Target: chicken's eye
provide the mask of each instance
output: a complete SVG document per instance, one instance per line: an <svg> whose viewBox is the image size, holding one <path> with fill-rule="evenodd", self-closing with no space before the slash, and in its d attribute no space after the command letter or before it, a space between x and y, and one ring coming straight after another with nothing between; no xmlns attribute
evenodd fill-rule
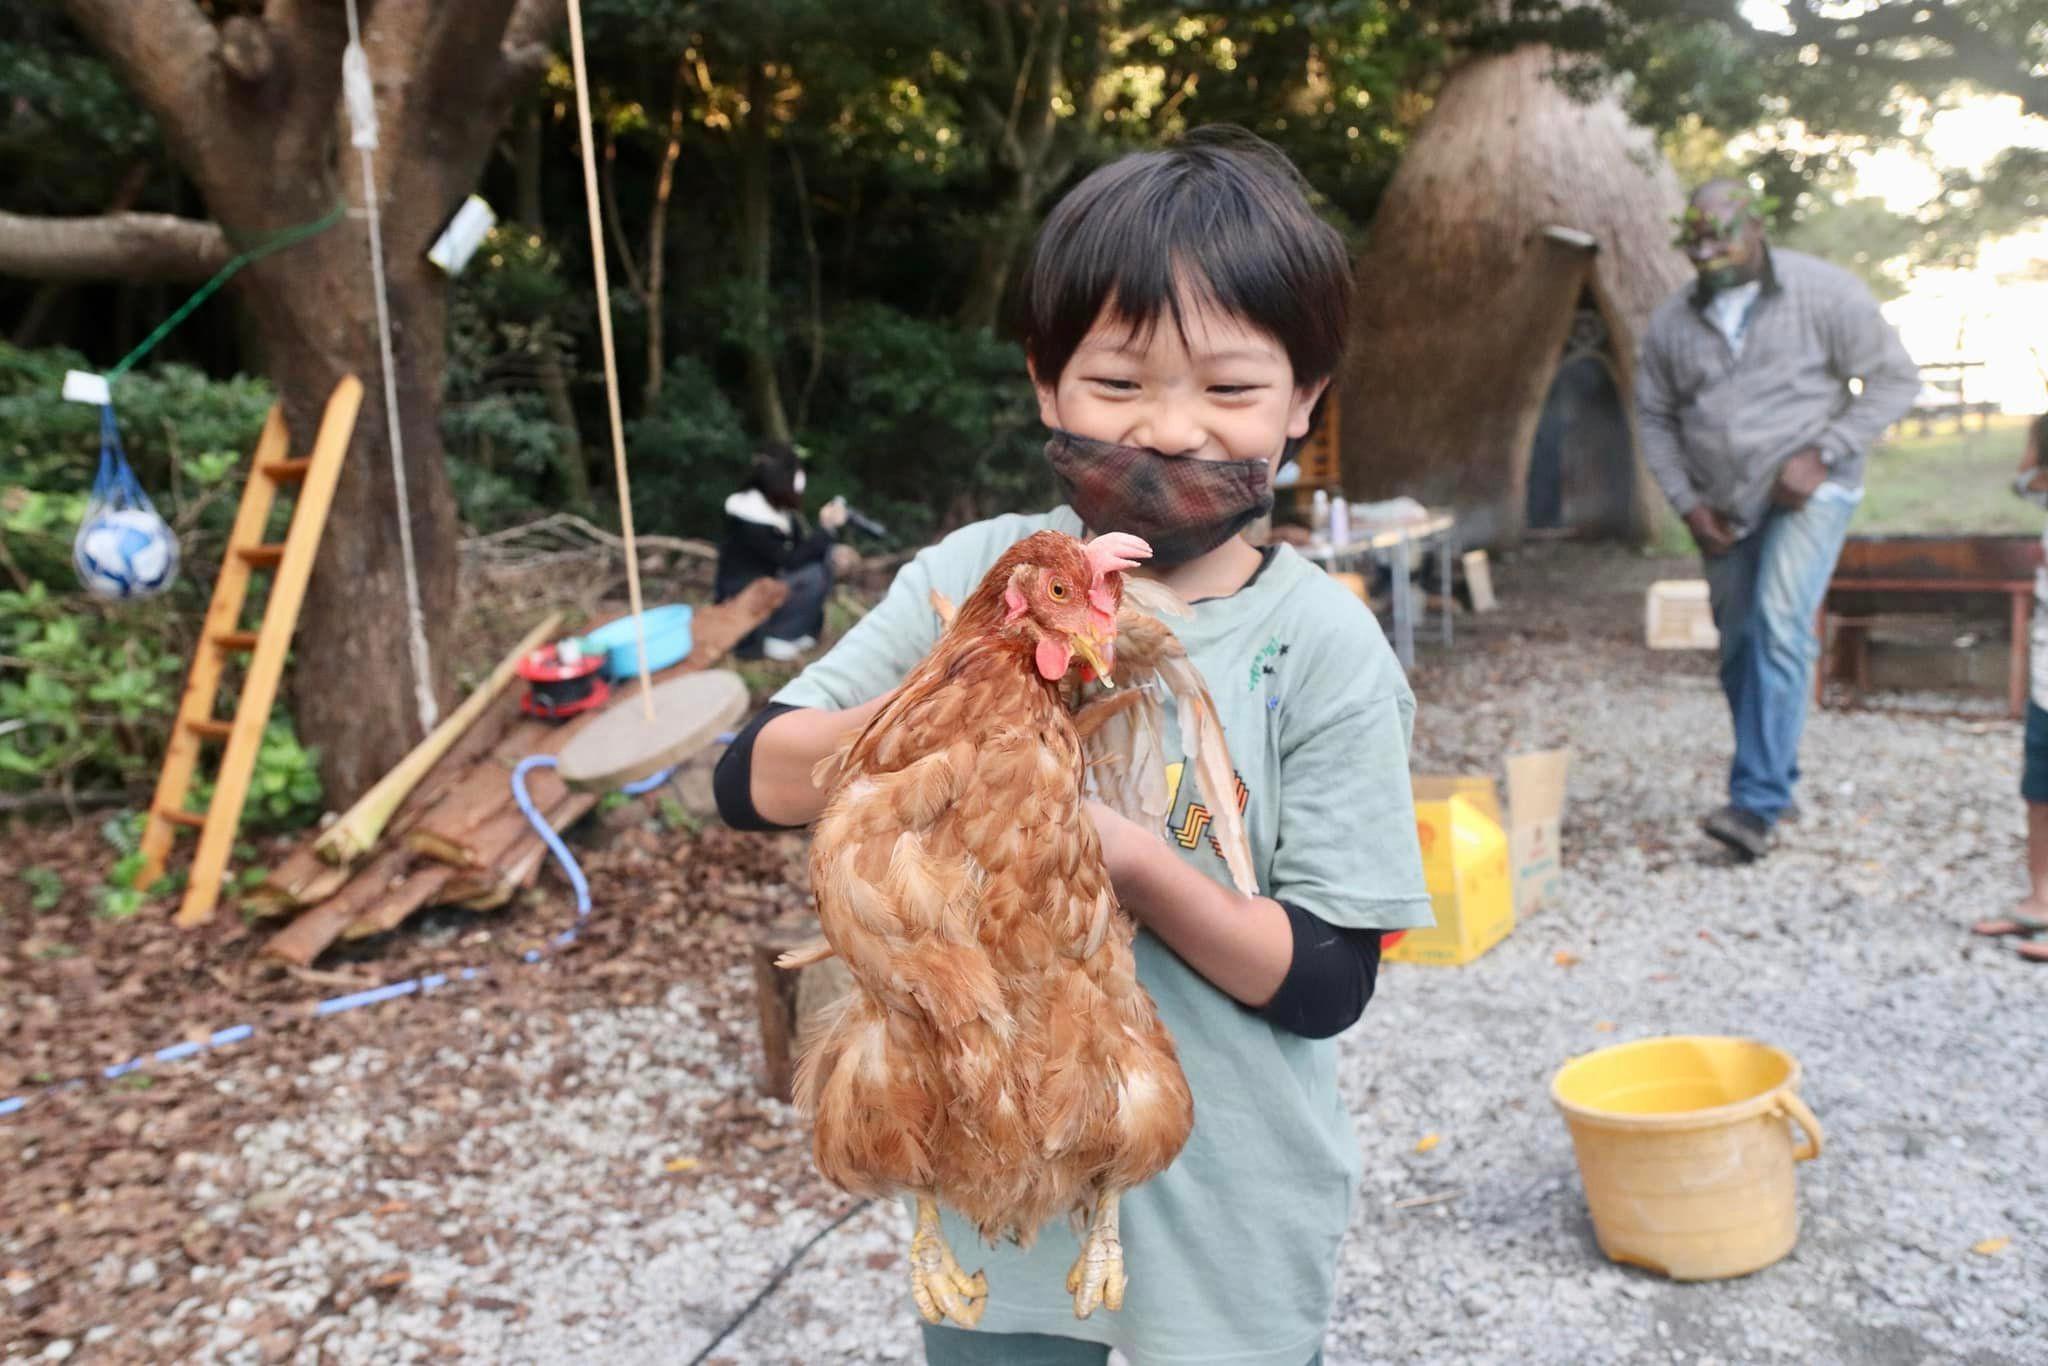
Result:
<svg viewBox="0 0 2048 1366"><path fill-rule="evenodd" d="M1055 580L1050 583L1048 591L1052 599L1056 602L1064 602L1068 596L1068 587L1064 582Z"/></svg>

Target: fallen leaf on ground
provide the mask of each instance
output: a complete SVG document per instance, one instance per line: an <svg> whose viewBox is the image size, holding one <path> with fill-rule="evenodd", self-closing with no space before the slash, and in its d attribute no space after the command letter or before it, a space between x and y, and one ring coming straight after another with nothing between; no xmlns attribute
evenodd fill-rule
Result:
<svg viewBox="0 0 2048 1366"><path fill-rule="evenodd" d="M687 1172L697 1169L701 1164L700 1159L686 1156L672 1159L665 1163L665 1170L670 1173L680 1173Z"/></svg>
<svg viewBox="0 0 2048 1366"><path fill-rule="evenodd" d="M1570 967L1576 965L1582 961L1578 956L1566 950L1558 950L1553 956L1553 960L1556 965L1562 967Z"/></svg>
<svg viewBox="0 0 2048 1366"><path fill-rule="evenodd" d="M1597 1032L1606 1033L1613 1033L1617 1027L1614 1021L1607 1021L1603 1020L1595 1023L1593 1027Z"/></svg>
<svg viewBox="0 0 2048 1366"><path fill-rule="evenodd" d="M1441 1140L1440 1135L1436 1133L1428 1133L1416 1143L1414 1151L1418 1153L1426 1153L1437 1147Z"/></svg>
<svg viewBox="0 0 2048 1366"><path fill-rule="evenodd" d="M1983 1240L1973 1245L1971 1251L1977 1255L1986 1256L1994 1256L2006 1250L2012 1243L2010 1237L2001 1236Z"/></svg>

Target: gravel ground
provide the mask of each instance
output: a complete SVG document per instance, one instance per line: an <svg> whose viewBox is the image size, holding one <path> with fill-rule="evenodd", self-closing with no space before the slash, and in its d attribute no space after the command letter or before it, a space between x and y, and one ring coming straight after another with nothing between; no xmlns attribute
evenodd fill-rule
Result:
<svg viewBox="0 0 2048 1366"><path fill-rule="evenodd" d="M1475 964L1453 970L1390 965L1364 1023L1343 1041L1343 1079L1367 1163L1327 1352L1330 1362L2027 1362L2048 1360L2048 1106L2038 1061L2048 1054L2043 971L1963 932L1971 918L2005 909L2019 887L2018 728L1996 717L1824 711L1807 731L1805 817L1765 864L1735 868L1693 834L1693 820L1719 797L1728 722L1703 656L1654 657L1639 648L1641 588L1659 567L1616 553L1555 547L1499 568L1508 605L1419 672L1418 767L1495 767L1505 750L1567 743L1576 750L1562 898ZM753 1101L751 978L733 957L624 1007L591 989L568 1008L509 1015L488 995L393 1007L430 1023L399 1042L343 1024L307 1066L316 1035L194 1069L178 1084L261 1095L215 1144L178 1155L166 1180L199 1232L267 1222L284 1235L190 1268L179 1300L140 1324L112 1312L94 1331L53 1341L6 1332L6 1296L31 1293L0 1220L0 1347L21 1360L688 1362L801 1242L848 1207L809 1175L798 1125L784 1107ZM1741 1281L1686 1286L1606 1263L1593 1243L1566 1130L1547 1100L1548 1076L1569 1056L1633 1037L1675 1033L1749 1033L1787 1048L1805 1064L1804 1096L1828 1129L1827 1152L1800 1170L1803 1239L1789 1260ZM824 1240L713 1359L734 1363L916 1360L895 1211L868 1208ZM93 1269L108 1304L184 1256L173 1243L161 1254ZM72 1102L84 1143L114 1100Z"/></svg>

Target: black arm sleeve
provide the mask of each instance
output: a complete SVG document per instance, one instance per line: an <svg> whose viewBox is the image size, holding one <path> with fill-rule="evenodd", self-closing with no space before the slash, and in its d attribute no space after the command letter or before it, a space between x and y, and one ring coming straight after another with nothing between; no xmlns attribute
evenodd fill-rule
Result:
<svg viewBox="0 0 2048 1366"><path fill-rule="evenodd" d="M1282 902L1292 927L1293 953L1289 970L1271 1000L1258 1013L1287 1031L1309 1038L1328 1038L1340 1033L1359 1020L1374 990L1379 965L1382 931L1333 926L1298 905Z"/></svg>
<svg viewBox="0 0 2048 1366"><path fill-rule="evenodd" d="M792 569L823 559L829 552L835 541L834 533L819 525L810 531L808 535L796 542L789 552L783 568Z"/></svg>
<svg viewBox="0 0 2048 1366"><path fill-rule="evenodd" d="M755 809L751 793L752 750L759 731L770 721L781 715L799 709L788 705L771 702L746 723L720 758L714 770L713 783L715 801L720 818L731 828L745 831L764 832L790 829L767 821Z"/></svg>

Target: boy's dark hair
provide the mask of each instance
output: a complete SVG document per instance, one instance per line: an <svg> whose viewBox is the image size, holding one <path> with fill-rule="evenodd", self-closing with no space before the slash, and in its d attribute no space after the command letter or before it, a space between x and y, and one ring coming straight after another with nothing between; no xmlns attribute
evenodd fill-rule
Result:
<svg viewBox="0 0 2048 1366"><path fill-rule="evenodd" d="M1278 340L1290 359L1298 386L1330 377L1338 363L1347 334L1352 279L1342 236L1310 209L1308 183L1278 148L1240 127L1215 125L1191 131L1161 150L1128 155L1095 170L1056 205L1039 233L1014 306L1013 323L1041 383L1054 383L1108 302L1144 336L1167 314L1186 337L1177 283L1207 296L1218 306Z"/></svg>
<svg viewBox="0 0 2048 1366"><path fill-rule="evenodd" d="M783 442L769 442L757 448L744 487L760 491L772 504L786 508L800 508L801 498L795 487L795 479L800 467L800 456L791 444Z"/></svg>

